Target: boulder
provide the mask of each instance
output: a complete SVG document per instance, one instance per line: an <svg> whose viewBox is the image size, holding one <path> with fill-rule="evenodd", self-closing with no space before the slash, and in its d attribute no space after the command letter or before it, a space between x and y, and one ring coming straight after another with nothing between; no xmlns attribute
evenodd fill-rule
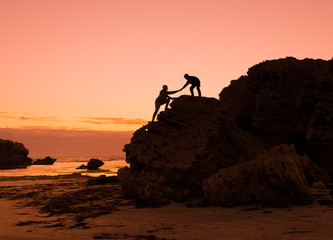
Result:
<svg viewBox="0 0 333 240"><path fill-rule="evenodd" d="M24 168L31 164L32 160L28 157L27 156L29 152L28 149L26 149L22 143L15 142L8 140L4 140L0 139L0 169L1 169Z"/></svg>
<svg viewBox="0 0 333 240"><path fill-rule="evenodd" d="M219 100L212 98L181 96L171 103L172 109L162 112L158 116L158 121L144 126L135 132L129 144L125 145L126 161L130 163L130 167L117 171L125 190L131 197L146 198L156 197L179 201L183 199L202 195L202 180L214 174L218 169L242 162L258 148L256 138L237 129L231 133L227 133L224 127L219 125L225 121ZM220 138L226 137L229 141L221 143Z"/></svg>
<svg viewBox="0 0 333 240"><path fill-rule="evenodd" d="M31 164L36 165L53 165L56 160L57 159L54 159L49 156L48 156L43 159L37 159Z"/></svg>
<svg viewBox="0 0 333 240"><path fill-rule="evenodd" d="M134 133L130 143L125 145L126 161L131 165L118 171L118 176L126 194L133 198L154 198L181 201L190 197L198 197L203 195L203 180L208 179L219 171L228 168L253 161L264 151L273 147L278 147L282 144L294 145L295 151L301 157L299 161L310 184L314 181L327 181L327 172L333 176L333 162L331 158L333 146L333 96L332 92L333 78L332 61L317 60L309 59L299 60L289 57L287 58L263 62L250 68L247 74L234 81L220 93L220 99L201 97L181 96L173 101L170 105L171 109L160 112L156 122L152 122L139 129ZM284 202L299 203L290 199Z"/></svg>
<svg viewBox="0 0 333 240"><path fill-rule="evenodd" d="M89 170L93 170L97 169L101 166L104 165L104 162L100 161L102 160L91 158L93 159L90 159L87 165L87 169Z"/></svg>
<svg viewBox="0 0 333 240"><path fill-rule="evenodd" d="M301 161L302 157L297 154L293 145L280 145L264 151L251 161L246 163L239 164L239 165L219 170L216 174L203 181L203 188L206 198L212 203L216 205L228 206L243 205L261 204L273 206L283 206L307 204L313 203L311 193L301 166Z"/></svg>

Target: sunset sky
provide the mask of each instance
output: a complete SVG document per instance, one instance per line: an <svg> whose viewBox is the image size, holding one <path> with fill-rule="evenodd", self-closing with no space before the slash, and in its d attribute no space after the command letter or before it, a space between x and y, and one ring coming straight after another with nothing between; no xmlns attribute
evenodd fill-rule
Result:
<svg viewBox="0 0 333 240"><path fill-rule="evenodd" d="M33 155L49 154L79 154L79 150L70 150L71 142L65 147L54 142L66 136L81 147L90 146L86 154L108 154L121 153L122 145L128 142L133 131L149 121L154 110L154 102L164 84L168 85L170 90L178 90L185 84L184 73L200 77L203 96L217 97L221 90L228 85L230 81L246 74L248 68L262 61L290 56L300 59L307 58L319 58L327 60L333 58L333 0L325 0L143 0L0 0L0 138L23 142ZM175 96L190 93L187 88ZM89 143L80 143L81 139L90 139Z"/></svg>

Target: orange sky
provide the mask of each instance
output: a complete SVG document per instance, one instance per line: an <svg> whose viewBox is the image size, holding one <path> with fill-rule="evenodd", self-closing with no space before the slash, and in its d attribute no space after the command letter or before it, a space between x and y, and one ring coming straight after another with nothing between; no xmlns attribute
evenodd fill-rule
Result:
<svg viewBox="0 0 333 240"><path fill-rule="evenodd" d="M333 1L329 0L190 0L130 0L0 0L0 129L57 129L83 132L87 130L96 131L133 131L150 120L154 109L154 102L163 84L167 84L170 90L180 89L185 82L183 75L187 73L200 77L203 96L218 97L219 92L233 80L246 73L248 68L261 61L291 56L298 58L313 58L332 59L333 51ZM26 143L33 147L32 152L38 153L38 145L30 145L28 137ZM14 140L23 139L21 135L13 135ZM177 95L189 94L188 88Z"/></svg>

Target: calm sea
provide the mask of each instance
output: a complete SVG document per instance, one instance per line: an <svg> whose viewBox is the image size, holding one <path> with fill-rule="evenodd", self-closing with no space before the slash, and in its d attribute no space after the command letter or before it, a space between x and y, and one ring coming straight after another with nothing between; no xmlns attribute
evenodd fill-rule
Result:
<svg viewBox="0 0 333 240"><path fill-rule="evenodd" d="M48 176L65 175L75 173L80 173L83 175L95 176L97 177L101 175L111 176L116 175L119 168L123 167L128 165L125 160L125 156L111 156L107 157L103 156L92 156L88 157L84 156L78 157L58 157L56 161L53 165L31 165L26 168L22 169L18 169L0 170L0 177L10 177L33 176ZM90 158L95 158L100 160L104 162L104 165L99 168L99 170L93 170L75 169L83 164L87 164Z"/></svg>

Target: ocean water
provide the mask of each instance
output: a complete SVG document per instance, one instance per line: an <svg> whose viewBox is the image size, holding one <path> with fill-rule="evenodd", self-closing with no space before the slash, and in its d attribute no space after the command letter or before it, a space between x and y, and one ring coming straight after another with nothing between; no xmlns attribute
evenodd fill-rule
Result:
<svg viewBox="0 0 333 240"><path fill-rule="evenodd" d="M28 168L16 169L0 170L0 177L11 177L34 176L48 176L67 175L75 173L80 173L83 175L87 175L97 177L101 175L112 176L116 175L119 168L123 167L128 165L125 160L125 156L88 156L80 156L76 157L53 157L57 159L53 165L33 165L26 167ZM92 158L96 158L104 162L104 165L97 170L75 169L83 164L87 165L88 161ZM37 159L36 157L32 159Z"/></svg>

